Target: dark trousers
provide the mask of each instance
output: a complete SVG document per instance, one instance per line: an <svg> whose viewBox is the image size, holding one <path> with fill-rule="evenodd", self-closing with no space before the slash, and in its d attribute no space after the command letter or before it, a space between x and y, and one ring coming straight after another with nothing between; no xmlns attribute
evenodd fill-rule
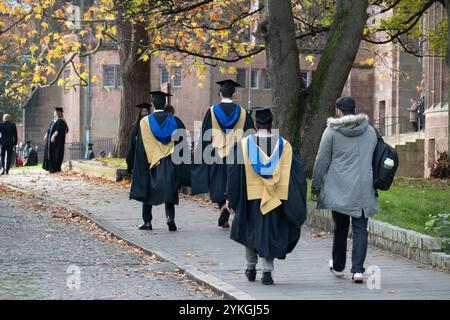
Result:
<svg viewBox="0 0 450 320"><path fill-rule="evenodd" d="M142 215L144 223L145 222L151 222L152 220L152 205L143 204L142 211ZM167 220L174 220L175 218L175 205L172 203L165 203L165 211Z"/></svg>
<svg viewBox="0 0 450 320"><path fill-rule="evenodd" d="M413 131L418 131L418 123L416 122L410 122L412 127Z"/></svg>
<svg viewBox="0 0 450 320"><path fill-rule="evenodd" d="M332 213L335 226L334 227L334 234L332 254L333 262L333 268L337 271L343 271L345 267L346 261L347 242L350 220L350 216L334 211ZM363 216L361 218L356 218L352 217L353 244L352 253L352 266L351 273L365 273L364 264L367 252L368 240L368 230L367 232L368 219Z"/></svg>
<svg viewBox="0 0 450 320"><path fill-rule="evenodd" d="M7 174L8 174L12 163L14 154L14 149L13 151L14 146L2 145L1 150L1 159L3 171ZM5 156L6 158L6 163L5 160Z"/></svg>

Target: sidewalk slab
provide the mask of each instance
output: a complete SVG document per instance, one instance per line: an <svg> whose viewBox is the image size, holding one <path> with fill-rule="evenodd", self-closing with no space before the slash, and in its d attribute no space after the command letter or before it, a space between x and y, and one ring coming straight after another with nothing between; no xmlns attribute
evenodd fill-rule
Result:
<svg viewBox="0 0 450 320"><path fill-rule="evenodd" d="M239 244L229 239L229 230L217 227L217 210L210 206L198 203L185 196L180 199L180 205L176 207L176 220L179 231L169 232L165 223L164 206L155 207L153 214L153 231L142 231L135 228L141 221L141 203L128 200L128 191L126 187L113 184L97 185L71 177L39 173L35 174L24 173L2 177L0 183L25 190L71 207L83 213L116 235L146 250L174 263L193 277L224 293L226 298L245 299L350 299L354 300L369 299L450 299L450 275L382 250L370 247L365 267L376 266L380 268L381 289L370 289L365 285L352 285L349 268L351 264L348 256L346 275L343 279L335 279L328 270L328 261L331 256L332 237L307 226L302 228L302 236L294 252L288 255L286 260L275 260L274 286L264 286L260 284L261 271L257 272L257 282L249 283L244 276L245 264L244 248ZM351 251L351 242L349 242L349 256Z"/></svg>

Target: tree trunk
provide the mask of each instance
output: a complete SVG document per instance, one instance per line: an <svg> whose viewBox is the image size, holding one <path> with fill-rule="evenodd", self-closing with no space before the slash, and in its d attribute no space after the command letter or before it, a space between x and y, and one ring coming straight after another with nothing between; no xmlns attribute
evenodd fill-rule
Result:
<svg viewBox="0 0 450 320"><path fill-rule="evenodd" d="M447 155L447 159L450 163L450 28L448 28L447 50L446 54L447 74L448 78L447 82L448 106L448 144ZM450 25L450 1L446 0L444 3L447 13L447 20L449 27Z"/></svg>
<svg viewBox="0 0 450 320"><path fill-rule="evenodd" d="M150 80L150 59L146 62L139 60L140 55L138 54L139 44L148 45L149 41L148 33L142 25L133 24L126 19L122 19L118 24L119 39L133 40L122 42L119 47L120 64L122 68L122 92L119 122L118 142L114 153L116 157L125 157L127 153L130 137L131 128L137 116L137 110L136 105L145 102L149 102ZM119 18L121 13L120 1L115 2L119 9Z"/></svg>
<svg viewBox="0 0 450 320"><path fill-rule="evenodd" d="M314 165L316 155L320 142L323 131L326 126L326 119L334 114L335 110L335 102L342 92L358 51L363 31L367 18L368 0L338 0L336 6L336 13L331 31L317 69L307 93L307 103L304 117L301 117L300 131L301 139L300 151L305 165L305 171L307 176L311 176ZM298 124L290 122L289 126L298 126Z"/></svg>
<svg viewBox="0 0 450 320"><path fill-rule="evenodd" d="M272 90L272 101L274 106L279 108L273 111L276 128L281 128L281 133L287 135L288 139L292 140L290 132L283 124L287 114L291 114L293 110L298 109L301 86L300 75L299 54L295 38L295 28L292 9L290 0L265 0L265 6L267 14L266 20L260 24L260 35L264 38L265 42L268 71Z"/></svg>

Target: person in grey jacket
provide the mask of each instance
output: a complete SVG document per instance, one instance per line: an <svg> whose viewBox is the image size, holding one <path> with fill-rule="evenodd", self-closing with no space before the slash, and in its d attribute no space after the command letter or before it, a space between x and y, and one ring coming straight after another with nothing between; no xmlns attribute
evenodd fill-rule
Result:
<svg viewBox="0 0 450 320"><path fill-rule="evenodd" d="M351 216L352 222L353 239L352 260L352 280L356 283L363 283L364 264L366 256L368 232L367 233L368 218L374 215L378 210L378 204L373 184L372 158L377 142L377 135L375 129L369 125L367 114L355 114L355 102L350 96L343 96L336 101L336 112L337 118L329 118L327 127L323 134L314 167L312 179L311 196L314 201L318 201L318 209L331 209L335 226L332 253L332 259L329 263L330 270L336 277L342 277L345 268L348 230Z"/></svg>

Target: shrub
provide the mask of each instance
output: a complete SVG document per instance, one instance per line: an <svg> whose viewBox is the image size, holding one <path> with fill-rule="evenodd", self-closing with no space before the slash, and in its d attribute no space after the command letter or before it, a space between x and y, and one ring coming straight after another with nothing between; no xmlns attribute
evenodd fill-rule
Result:
<svg viewBox="0 0 450 320"><path fill-rule="evenodd" d="M450 254L450 213L440 214L430 215L430 220L425 223L425 229L430 231L437 236L442 237L443 241L443 246L444 246L443 250L448 254Z"/></svg>
<svg viewBox="0 0 450 320"><path fill-rule="evenodd" d="M446 152L439 152L438 154L438 158L433 166L430 176L433 178L446 179L450 178L450 163L448 160L448 153Z"/></svg>

